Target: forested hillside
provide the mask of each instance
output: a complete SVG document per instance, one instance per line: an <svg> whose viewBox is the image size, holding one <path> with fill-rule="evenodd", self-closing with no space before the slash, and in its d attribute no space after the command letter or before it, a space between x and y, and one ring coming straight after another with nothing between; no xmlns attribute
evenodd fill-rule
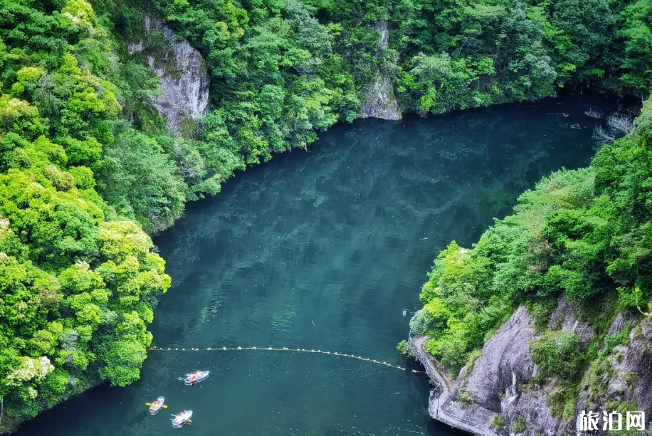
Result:
<svg viewBox="0 0 652 436"><path fill-rule="evenodd" d="M218 193L222 182L247 165L269 160L274 153L310 146L319 132L338 122L355 120L361 104L363 87L376 73L392 77L402 110L423 114L552 96L563 86L587 86L648 96L652 65L651 2L591 0L514 1L216 0L153 0L146 2L119 0L3 0L0 4L0 394L0 432L103 380L121 387L137 379L151 339L145 324L152 321L152 305L171 283L148 235L170 227L181 214L187 201ZM619 285L623 305L641 301L647 296L648 190L647 123L644 113L635 134L600 152L591 170L556 175L525 196L519 214L496 225L469 254L453 247L444 253L423 296L429 310L423 328L444 330L457 357L441 344L431 350L455 368L519 299L547 297L562 289L578 300L611 295ZM172 136L150 102L157 91L157 79L142 59L127 50L125 40L143 32L143 12L156 14L201 52L211 77L210 113L183 137ZM374 24L386 20L390 31L390 47L380 55ZM478 289L460 283L460 292L440 295L439 280L453 288L460 276L471 275ZM505 288L492 288L493 276L512 284ZM459 256L471 256L473 263L450 263ZM458 311L471 308L471 319L464 321ZM546 214L527 212L545 206Z"/></svg>
<svg viewBox="0 0 652 436"><path fill-rule="evenodd" d="M90 4L76 0L68 2L3 2L0 8L0 54L2 89L0 108L0 394L4 408L0 430L5 430L70 396L104 380L123 386L136 380L152 339L144 323L152 321L152 301L170 286L170 278L164 272L164 260L150 251L153 243L138 223L115 211L119 205L108 205L100 196L115 187L102 185L102 173L113 165L134 168L131 177L142 177L154 170L159 178L160 198L143 194L140 200L173 202L178 175L154 138L137 131L123 118L128 111L127 95L143 92L125 82L126 70L114 53L115 43L108 29L101 26ZM142 161L134 162L129 155L137 147L145 148ZM115 160L111 156L117 148L123 153ZM137 217L138 207L135 203L130 217ZM177 214L183 207L177 202Z"/></svg>
<svg viewBox="0 0 652 436"><path fill-rule="evenodd" d="M652 106L648 101L630 134L598 151L589 168L573 171L559 171L539 182L535 189L525 192L520 198L514 214L496 222L472 247L466 249L453 242L438 257L420 296L424 306L410 321L411 330L417 334L428 334L431 338L425 347L455 376L465 364L467 376L480 354L482 346L511 315L519 305L525 306L535 321L538 338L528 344L532 360L539 366L533 381L539 385L548 382L559 388L546 390L547 402L554 416L574 423L581 384L589 388L584 394L592 404L605 404L607 386L622 375L610 368L611 360L622 362L624 355L614 352L614 347L630 344L630 334L638 319L652 316L647 304L651 300L652 265ZM592 332L588 340L573 329L560 329L548 323L560 299L571 300L579 308L578 317ZM629 391L637 390L639 377L646 377L644 373L625 373ZM617 314L629 321L617 335L609 332ZM635 404L621 403L610 406L618 410L642 410ZM645 340L639 324L633 338Z"/></svg>

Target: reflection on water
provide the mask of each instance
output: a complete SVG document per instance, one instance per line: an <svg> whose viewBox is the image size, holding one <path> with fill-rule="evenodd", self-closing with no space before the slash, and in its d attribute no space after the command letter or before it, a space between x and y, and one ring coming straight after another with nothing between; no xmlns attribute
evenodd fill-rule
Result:
<svg viewBox="0 0 652 436"><path fill-rule="evenodd" d="M493 108L426 119L410 117L398 123L364 120L331 130L307 152L295 151L237 176L217 198L193 204L175 228L156 239L175 284L155 310L154 344L165 347L203 347L240 346L312 348L365 356L401 366L406 364L394 346L407 335L407 319L401 312L418 306L418 292L437 252L452 240L468 247L496 217L505 216L519 194L555 169L586 166L593 153L591 135L594 120L582 113L591 105L608 113L614 104L586 95L579 98ZM125 389L97 388L25 425L19 435L128 436L181 434L208 435L452 435L457 433L428 419L426 407L429 387L425 377L353 360L321 355L254 352L192 352L178 353L154 352L146 362L141 381ZM173 430L165 412L151 418L144 403L164 394L172 414L186 408L194 411L193 425ZM210 369L211 377L196 387L187 387L176 378L193 369ZM577 122L587 129L570 129Z"/></svg>

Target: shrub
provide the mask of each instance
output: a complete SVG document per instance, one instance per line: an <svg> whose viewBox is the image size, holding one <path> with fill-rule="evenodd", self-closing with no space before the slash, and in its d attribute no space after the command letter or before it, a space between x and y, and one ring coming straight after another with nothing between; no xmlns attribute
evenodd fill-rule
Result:
<svg viewBox="0 0 652 436"><path fill-rule="evenodd" d="M525 431L527 427L525 422L522 418L518 417L512 422L511 428L511 432L517 434L521 433Z"/></svg>
<svg viewBox="0 0 652 436"><path fill-rule="evenodd" d="M496 414L494 414L491 419L489 426L493 429L500 432L501 431L505 428L506 424L506 420L503 416Z"/></svg>
<svg viewBox="0 0 652 436"><path fill-rule="evenodd" d="M539 367L539 371L537 377L541 380L551 376L558 376L564 379L569 380L573 379L577 374L583 362L583 354L580 348L580 341L579 337L576 333L568 331L554 331L545 333L539 340L530 342L530 348L533 360Z"/></svg>

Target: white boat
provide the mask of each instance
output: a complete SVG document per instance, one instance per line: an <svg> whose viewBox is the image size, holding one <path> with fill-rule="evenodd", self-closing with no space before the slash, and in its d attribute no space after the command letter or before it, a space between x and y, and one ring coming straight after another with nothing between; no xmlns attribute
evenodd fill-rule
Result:
<svg viewBox="0 0 652 436"><path fill-rule="evenodd" d="M172 420L172 426L175 428L180 428L185 424L191 420L193 414L193 410L185 410L183 411L177 415L171 415L175 417Z"/></svg>
<svg viewBox="0 0 652 436"><path fill-rule="evenodd" d="M204 380L209 377L210 371L199 371L199 370L192 373L186 374L186 376L183 380L186 385L193 385L198 383Z"/></svg>
<svg viewBox="0 0 652 436"><path fill-rule="evenodd" d="M156 401L152 402L149 408L150 414L153 415L157 414L164 406L165 399L163 396L159 396Z"/></svg>

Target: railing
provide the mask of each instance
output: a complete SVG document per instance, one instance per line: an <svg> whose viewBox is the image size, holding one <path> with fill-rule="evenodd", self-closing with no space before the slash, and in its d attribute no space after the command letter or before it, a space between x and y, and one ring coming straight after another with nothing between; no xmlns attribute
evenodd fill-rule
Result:
<svg viewBox="0 0 652 436"><path fill-rule="evenodd" d="M438 395L431 392L428 409L429 415L433 418L450 426L479 436L498 436L498 434L488 428L482 427L472 421L454 414L450 411L449 401L450 389L452 389L452 381L444 376L445 372L440 366L439 362L425 352L423 346L428 337L423 336L420 336L411 338L407 345L410 350L425 368L427 374L437 385Z"/></svg>

